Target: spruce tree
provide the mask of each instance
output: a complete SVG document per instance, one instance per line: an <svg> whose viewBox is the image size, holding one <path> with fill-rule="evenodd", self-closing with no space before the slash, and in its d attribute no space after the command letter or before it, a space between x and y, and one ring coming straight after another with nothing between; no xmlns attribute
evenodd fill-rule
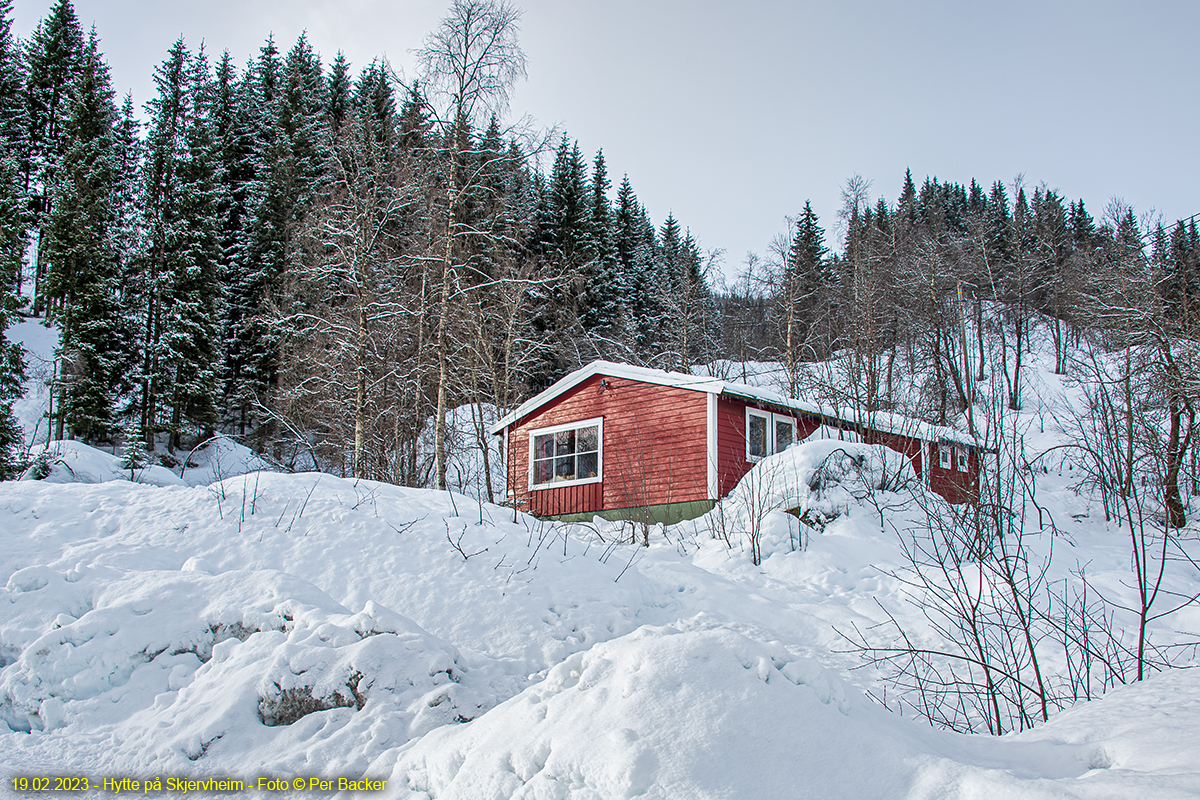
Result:
<svg viewBox="0 0 1200 800"><path fill-rule="evenodd" d="M0 157L12 157L18 160L19 166L27 155L28 131L24 93L26 74L19 43L12 33L12 0L0 0Z"/></svg>
<svg viewBox="0 0 1200 800"><path fill-rule="evenodd" d="M28 218L25 197L24 167L27 157L27 129L25 124L23 97L24 72L18 45L11 33L11 0L0 0L0 480L14 478L20 470L19 453L23 442L20 426L12 412L12 404L23 394L24 368L22 348L5 337L5 331L20 318L22 270L27 234Z"/></svg>
<svg viewBox="0 0 1200 800"><path fill-rule="evenodd" d="M619 188L616 208L614 245L622 283L628 290L625 310L629 350L648 358L657 338L657 322L659 311L655 256L657 251L657 234L644 208L637 199L626 174Z"/></svg>
<svg viewBox="0 0 1200 800"><path fill-rule="evenodd" d="M591 214L589 208L584 164L577 142L571 143L564 134L556 153L541 226L542 245L547 258L561 268L565 274L574 275L594 258L589 227Z"/></svg>
<svg viewBox="0 0 1200 800"><path fill-rule="evenodd" d="M206 432L216 424L216 371L219 298L216 165L214 136L206 113L214 93L203 52L193 58L179 39L155 74L157 97L147 105L151 116L145 163L145 208L148 245L144 315L145 331L142 383L142 429L149 437L158 429L170 433L169 448L179 447L183 433L194 428Z"/></svg>
<svg viewBox="0 0 1200 800"><path fill-rule="evenodd" d="M21 267L26 239L25 221L22 212L25 200L23 179L16 158L0 158L0 481L15 477L20 468L18 453L23 443L21 429L12 412L12 403L23 395L25 373L22 347L4 337L4 332L19 319Z"/></svg>
<svg viewBox="0 0 1200 800"><path fill-rule="evenodd" d="M123 391L130 359L129 338L118 301L121 279L120 262L117 247L120 164L116 133L117 113L107 67L100 54L94 29L89 39L81 71L71 93L71 111L63 131L65 146L50 192L52 210L47 223L45 298L56 308L60 326L59 362L55 427L56 438L62 438L68 425L72 435L91 441L104 440L112 434L116 399Z"/></svg>
<svg viewBox="0 0 1200 800"><path fill-rule="evenodd" d="M897 202L896 213L897 225L905 232L910 231L916 227L918 220L918 205L916 189L911 170L907 168L901 193Z"/></svg>
<svg viewBox="0 0 1200 800"><path fill-rule="evenodd" d="M25 118L27 129L26 189L31 195L33 214L32 224L38 231L34 270L34 311L39 314L45 308L44 295L45 266L41 230L52 208L49 193L64 146L64 133L71 111L70 95L79 78L84 58L84 37L70 0L56 0L47 17L38 26L27 45L26 58L28 72L25 90Z"/></svg>
<svg viewBox="0 0 1200 800"><path fill-rule="evenodd" d="M381 145L388 146L395 131L396 121L395 99L386 69L378 60L373 60L361 73L354 85L353 104L363 122ZM404 110L409 111L407 102Z"/></svg>
<svg viewBox="0 0 1200 800"><path fill-rule="evenodd" d="M399 112L397 123L397 129L400 146L407 149L422 148L427 144L427 140L431 127L427 102L422 93L419 81L414 81L410 87Z"/></svg>
<svg viewBox="0 0 1200 800"><path fill-rule="evenodd" d="M282 222L286 214L277 179L277 169L286 148L279 122L282 69L273 39L268 38L257 58L248 65L238 88L234 127L225 137L224 169L230 214L225 221L223 262L227 305L224 326L223 394L226 410L244 434L253 422L251 410L255 400L267 401L275 373L276 336L263 318L271 293L284 265L286 236Z"/></svg>
<svg viewBox="0 0 1200 800"><path fill-rule="evenodd" d="M636 225L638 208L638 203L627 174L623 178L618 190L617 202L614 214L614 246L616 258L620 266L626 283L631 283L630 278L635 274L634 261L638 238Z"/></svg>
<svg viewBox="0 0 1200 800"><path fill-rule="evenodd" d="M597 331L610 340L617 334L623 320L629 288L625 281L625 274L618 261L615 240L615 224L612 206L608 198L608 191L611 187L602 150L594 158L590 190L590 234L594 256L592 276L587 287L588 295L583 322L585 330Z"/></svg>
<svg viewBox="0 0 1200 800"><path fill-rule="evenodd" d="M351 109L351 83L349 71L350 65L343 52L339 50L331 66L326 93L327 99L327 123L332 139L336 140L341 128Z"/></svg>

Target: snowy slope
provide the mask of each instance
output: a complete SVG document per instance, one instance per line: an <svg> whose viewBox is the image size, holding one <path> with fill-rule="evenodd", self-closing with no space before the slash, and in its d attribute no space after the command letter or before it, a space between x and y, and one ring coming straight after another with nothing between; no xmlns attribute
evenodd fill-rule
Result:
<svg viewBox="0 0 1200 800"><path fill-rule="evenodd" d="M47 415L50 401L48 388L53 374L54 349L58 346L58 329L37 319L27 319L11 326L4 334L8 340L22 344L26 365L26 378L23 397L14 402L13 411L24 432L24 445L32 460L40 456L50 473L42 479L58 482L98 483L113 480L130 480L158 485L206 485L225 478L255 471L271 469L271 465L243 445L228 437L219 435L201 444L192 452L179 454L181 463L172 470L153 464L132 472L120 468L120 448L109 453L72 441L51 441Z"/></svg>
<svg viewBox="0 0 1200 800"><path fill-rule="evenodd" d="M1200 670L1173 670L1057 713L1033 730L994 738L946 733L878 705L887 686L848 649L837 632L879 624L885 607L927 644L937 642L895 574L903 567L901 536L943 510L935 497L915 504L912 474L881 448L823 439L764 460L726 501L701 519L651 531L649 548L627 543L636 530L616 523L550 524L480 501L479 460L463 449L461 495L318 475L253 472L256 464L227 439L196 453L186 469L131 482L113 455L65 442L50 480L0 483L0 759L10 775L162 776L349 776L388 780L384 796L407 798L1095 798L1200 797ZM1040 462L1038 500L1060 532L1035 541L1035 557L1054 549L1053 581L1080 567L1116 603L1131 599L1127 536L1078 485L1075 463L1058 451ZM1073 386L1034 363L1029 372L1032 401L1020 420L1030 455L1065 441ZM1200 627L1200 611L1187 609L1155 626L1161 641L1187 641ZM1175 564L1166 587L1181 592L1200 583L1200 569ZM763 557L757 567L749 555L752 529ZM771 365L750 365L767 380Z"/></svg>
<svg viewBox="0 0 1200 800"><path fill-rule="evenodd" d="M204 487L24 482L0 485L0 576L6 583L0 604L0 709L11 732L0 734L0 750L13 773L73 772L90 775L351 774L388 779L388 796L409 797L1012 797L1107 797L1141 786L1161 797L1186 797L1200 789L1200 676L1179 672L1111 695L1020 736L991 740L940 733L871 704L841 668L829 624L872 620L872 599L897 591L879 567L894 558L893 536L880 528L873 507L850 506L801 552L781 527L768 535L761 569L699 528L664 531L649 549L601 541L584 526L552 526L459 496L307 474L256 473Z"/></svg>

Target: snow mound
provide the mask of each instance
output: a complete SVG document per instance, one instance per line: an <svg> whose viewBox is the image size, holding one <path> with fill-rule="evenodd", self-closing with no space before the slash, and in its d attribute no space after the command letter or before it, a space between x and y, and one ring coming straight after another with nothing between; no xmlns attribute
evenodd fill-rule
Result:
<svg viewBox="0 0 1200 800"><path fill-rule="evenodd" d="M812 525L820 527L881 492L899 492L917 486L919 482L907 457L882 445L872 445L834 439L818 438L798 443L757 463L709 516L719 517L722 525L742 530L772 512L789 511Z"/></svg>
<svg viewBox="0 0 1200 800"><path fill-rule="evenodd" d="M183 481L169 469L156 464L132 470L122 468L118 457L76 441L61 440L31 448L30 457L33 462L19 480L41 480L51 483L100 483L122 480L159 486L183 485Z"/></svg>
<svg viewBox="0 0 1200 800"><path fill-rule="evenodd" d="M455 798L504 797L536 798L725 797L789 797L802 786L807 797L904 797L913 771L904 762L917 751L894 732L896 721L880 708L850 698L840 680L814 662L790 655L780 642L764 643L700 617L667 626L649 626L574 655L548 671L543 679L467 727L442 729L427 736L397 761L391 779L421 797Z"/></svg>
<svg viewBox="0 0 1200 800"><path fill-rule="evenodd" d="M180 466L182 481L191 486L209 485L229 478L260 471L274 471L275 467L244 445L226 436L218 434L191 452Z"/></svg>
<svg viewBox="0 0 1200 800"><path fill-rule="evenodd" d="M33 447L29 453L33 463L19 479L24 480L40 480L50 483L101 483L120 480L159 486L203 486L256 471L273 471L273 466L255 454L247 447L223 435L217 435L184 457L185 461L176 467L181 475L164 466L152 464L132 470L122 467L120 457L73 440L61 440Z"/></svg>
<svg viewBox="0 0 1200 800"><path fill-rule="evenodd" d="M180 571L142 571L116 576L98 569L76 579L84 599L69 613L60 613L47 631L29 641L6 642L21 654L0 673L0 717L12 731L49 731L73 725L91 727L128 719L138 723L116 737L122 757L160 769L183 771L206 755L222 755L221 764L251 768L274 761L280 769L316 768L326 761L306 761L303 732L318 726L361 760L373 751L350 745L372 729L393 746L438 727L472 718L495 701L459 684L465 672L457 650L430 635L412 621L370 602L359 613L350 613L310 583L281 572L236 570L213 576L187 568ZM72 581L46 567L20 570L9 579L10 602L30 606L37 595L67 592ZM5 631L30 629L17 625Z"/></svg>
<svg viewBox="0 0 1200 800"><path fill-rule="evenodd" d="M919 525L924 509L887 492L905 473L885 450L827 440L796 447L774 459L792 472L764 501L785 509L848 508L803 550L766 549L761 564L690 522L655 532L649 547L634 546L597 527L549 523L458 495L313 474L253 473L203 487L15 482L0 484L0 752L14 774L47 774L67 766L81 774L253 778L263 775L388 778L387 797L594 798L863 797L901 798L1194 797L1200 795L1200 671L1163 675L1061 714L1023 734L992 738L943 733L865 701L865 691L886 698L832 630L878 623L880 599L909 622L919 618L887 571L899 563L894 528ZM1081 541L1093 575L1125 573L1128 556L1121 531L1092 524ZM797 518L776 509L770 513L799 527Z"/></svg>

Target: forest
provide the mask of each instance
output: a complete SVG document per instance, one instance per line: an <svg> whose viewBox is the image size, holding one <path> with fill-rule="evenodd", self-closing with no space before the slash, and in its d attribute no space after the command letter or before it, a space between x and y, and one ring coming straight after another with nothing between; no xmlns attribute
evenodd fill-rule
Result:
<svg viewBox="0 0 1200 800"><path fill-rule="evenodd" d="M837 219L824 226L807 202L760 256L749 256L734 280L722 279L722 257L671 215L655 224L626 175L616 182L601 151L586 156L566 133L507 120L509 91L525 70L516 9L506 3L458 0L418 54L418 76L403 82L382 58L357 68L340 53L326 64L303 35L286 49L269 37L245 66L177 40L154 71L156 95L140 107L113 87L97 31L84 32L69 0L57 0L27 42L13 37L11 0L1 0L0 22L0 330L28 316L56 325L61 339L48 382L52 404L39 441L69 438L124 450L128 459L170 459L219 431L236 437L284 468L322 470L403 485L445 487L450 413L471 407L478 443L486 441L486 411L500 414L595 357L684 372L700 369L736 380L738 363L778 362L787 378L784 392L835 404L862 416L889 411L966 430L997 451L1003 444L997 420L1031 400L1022 378L1034 337L1052 338L1056 371L1077 378L1091 405L1079 425L1096 482L1116 506L1141 476L1153 475L1173 526L1184 524L1187 491L1196 491L1195 401L1200 397L1200 243L1195 218L1167 223L1113 200L1098 216L1057 190L1024 180L957 183L906 173L897 199L871 198L867 180L848 178ZM8 412L0 422L0 473L13 478L27 466L29 444ZM6 342L0 366L0 397L9 409L25 381L20 347ZM834 364L837 378L821 379L821 366Z"/></svg>

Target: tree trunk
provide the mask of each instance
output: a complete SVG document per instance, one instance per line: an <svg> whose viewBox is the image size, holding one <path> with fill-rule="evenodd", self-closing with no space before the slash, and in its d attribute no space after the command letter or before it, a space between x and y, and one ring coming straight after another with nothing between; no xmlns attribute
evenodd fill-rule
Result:
<svg viewBox="0 0 1200 800"><path fill-rule="evenodd" d="M446 490L446 421L449 375L447 345L447 331L453 270L453 240L455 221L455 190L453 185L456 173L455 163L457 158L451 157L448 178L448 203L446 239L442 263L442 276L436 344L439 370L434 439L435 457L435 489Z"/></svg>

